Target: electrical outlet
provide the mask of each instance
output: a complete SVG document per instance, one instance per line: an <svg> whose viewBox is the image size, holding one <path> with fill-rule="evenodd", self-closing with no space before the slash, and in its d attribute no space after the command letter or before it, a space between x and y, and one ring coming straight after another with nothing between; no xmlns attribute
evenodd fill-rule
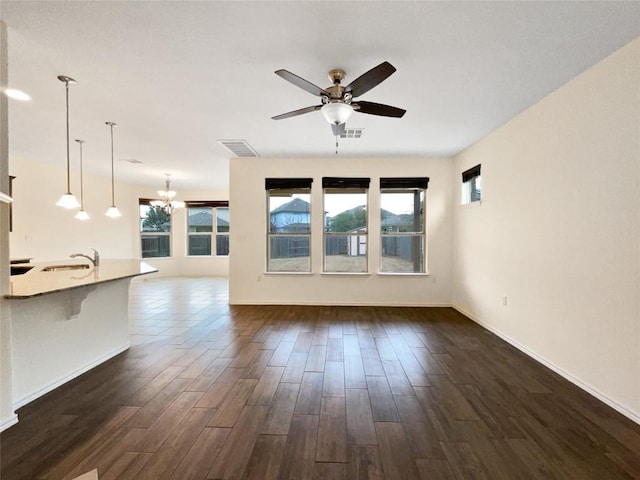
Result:
<svg viewBox="0 0 640 480"><path fill-rule="evenodd" d="M503 306L507 306L508 302L508 300L507 296L503 296L502 299L502 304Z"/></svg>

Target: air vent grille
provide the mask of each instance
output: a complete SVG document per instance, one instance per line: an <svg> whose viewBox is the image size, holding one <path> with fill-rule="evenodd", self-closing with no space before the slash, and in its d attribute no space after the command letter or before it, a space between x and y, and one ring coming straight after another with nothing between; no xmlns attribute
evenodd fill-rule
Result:
<svg viewBox="0 0 640 480"><path fill-rule="evenodd" d="M218 140L219 143L230 151L238 157L257 157L259 156L255 150L244 140Z"/></svg>
<svg viewBox="0 0 640 480"><path fill-rule="evenodd" d="M347 139L354 138L361 138L363 133L363 129L359 128L356 128L352 129L346 129L344 133L340 135L340 138L349 138Z"/></svg>

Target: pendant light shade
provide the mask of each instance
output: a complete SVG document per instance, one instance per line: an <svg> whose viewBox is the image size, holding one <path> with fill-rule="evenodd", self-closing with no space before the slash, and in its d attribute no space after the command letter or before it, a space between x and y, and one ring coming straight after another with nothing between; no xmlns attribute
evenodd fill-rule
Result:
<svg viewBox="0 0 640 480"><path fill-rule="evenodd" d="M90 215L84 210L83 187L83 164L82 145L84 141L80 139L74 140L79 144L80 154L80 209L75 216L76 219L81 220L88 220Z"/></svg>
<svg viewBox="0 0 640 480"><path fill-rule="evenodd" d="M121 214L117 207L113 206L110 206L105 214L105 215L112 218L116 218L121 216Z"/></svg>
<svg viewBox="0 0 640 480"><path fill-rule="evenodd" d="M105 215L112 218L116 218L121 216L121 213L115 205L115 193L114 170L114 160L113 137L113 128L118 126L113 122L106 122L104 123L110 127L111 143L111 195L112 201L111 205L106 212Z"/></svg>
<svg viewBox="0 0 640 480"><path fill-rule="evenodd" d="M56 205L64 208L71 209L80 207L80 204L75 196L71 193L70 184L70 157L69 134L69 85L78 83L70 77L61 75L56 78L65 83L66 99L66 137L67 159L67 190L58 201Z"/></svg>

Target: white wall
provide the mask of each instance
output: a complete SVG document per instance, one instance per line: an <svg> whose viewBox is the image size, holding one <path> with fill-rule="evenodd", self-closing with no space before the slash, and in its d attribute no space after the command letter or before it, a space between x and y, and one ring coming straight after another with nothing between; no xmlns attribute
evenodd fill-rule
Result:
<svg viewBox="0 0 640 480"><path fill-rule="evenodd" d="M0 202L0 431L4 430L18 420L13 410L12 399L13 395L11 341L11 310L8 301L3 298L9 291L9 228L8 224L9 208L7 204ZM2 192L8 193L9 182L8 173L8 101L6 96L0 93L0 188ZM7 33L6 24L0 20L0 89L7 86L8 76Z"/></svg>
<svg viewBox="0 0 640 480"><path fill-rule="evenodd" d="M73 252L90 253L90 247L97 249L103 258L136 258L137 254L135 238L138 218L137 198L134 187L118 182L115 189L115 203L123 215L116 220L103 215L111 203L111 179L84 175L84 189L85 209L91 217L88 221L80 221L74 218L77 210L68 210L54 205L66 189L66 168L25 159L11 158L9 172L16 177L14 181L13 231L10 235L11 257L33 257L36 262L66 259ZM72 186L72 191L80 199L79 187ZM72 170L73 182L79 174Z"/></svg>
<svg viewBox="0 0 640 480"><path fill-rule="evenodd" d="M452 160L444 158L391 159L387 158L337 158L296 159L234 158L230 163L231 244L230 271L230 304L321 304L344 305L450 305L451 301L452 187ZM377 274L379 262L377 255L369 254L370 275L322 274L322 233L323 227L322 176L371 177L369 212L376 212L379 208L379 177L430 177L427 199L428 264L429 276L393 276ZM268 177L314 177L312 189L312 274L266 274L266 197L264 181ZM374 214L369 217L370 235L368 240L370 252L379 252L380 217Z"/></svg>
<svg viewBox="0 0 640 480"><path fill-rule="evenodd" d="M503 336L639 422L640 418L640 40L635 41L590 69L455 158L453 303L456 307ZM482 166L482 204L478 206L459 206L461 172L481 162ZM503 296L507 296L507 306L502 305Z"/></svg>
<svg viewBox="0 0 640 480"><path fill-rule="evenodd" d="M115 196L117 205L123 216L117 219L112 219L103 215L111 202L110 178L84 175L85 210L92 216L87 222L74 219L76 210L69 211L54 205L66 188L66 168L21 158L11 158L9 172L16 177L14 181L14 212L13 231L10 235L11 258L32 257L36 262L61 260L76 252L90 253L90 247L97 248L102 258L140 258L139 215L138 198L149 198L157 196L157 188L143 187L116 182ZM184 210L179 210L173 215L172 254L170 258L144 259L160 271L149 276L228 276L228 257L186 257L186 215ZM181 190L177 188L180 200L224 200L228 198L227 190ZM78 172L72 169L72 182L77 182ZM72 191L79 197L79 186L72 186ZM159 188L163 186L163 179L159 179Z"/></svg>

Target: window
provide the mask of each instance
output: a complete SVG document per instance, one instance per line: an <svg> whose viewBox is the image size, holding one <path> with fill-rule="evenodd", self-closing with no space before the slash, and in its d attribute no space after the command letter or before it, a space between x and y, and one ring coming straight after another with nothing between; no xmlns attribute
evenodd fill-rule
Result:
<svg viewBox="0 0 640 480"><path fill-rule="evenodd" d="M171 228L171 218L165 214L162 210L151 207L148 199L139 199L140 223L141 249L141 254L142 258L162 257L169 257L171 254L170 242Z"/></svg>
<svg viewBox="0 0 640 480"><path fill-rule="evenodd" d="M380 178L381 200L381 258L380 271L388 273L425 273L425 193L430 178Z"/></svg>
<svg viewBox="0 0 640 480"><path fill-rule="evenodd" d="M339 272L360 273L368 271L367 252L367 195L370 178L342 178L324 177L323 182L325 219L324 224L324 272Z"/></svg>
<svg viewBox="0 0 640 480"><path fill-rule="evenodd" d="M228 202L224 201L186 201L187 209L187 254L190 256L210 256L214 254L217 256L225 256L229 254L229 213ZM215 240L215 253L212 253L212 248L213 240Z"/></svg>
<svg viewBox="0 0 640 480"><path fill-rule="evenodd" d="M265 179L265 186L267 193L267 207L268 223L267 246L268 250L267 259L267 272L311 272L310 249L311 227L311 186L313 179L309 178L290 178L288 179Z"/></svg>
<svg viewBox="0 0 640 480"><path fill-rule="evenodd" d="M463 205L475 202L479 202L481 199L481 166L480 164L462 173L462 195L461 202Z"/></svg>

